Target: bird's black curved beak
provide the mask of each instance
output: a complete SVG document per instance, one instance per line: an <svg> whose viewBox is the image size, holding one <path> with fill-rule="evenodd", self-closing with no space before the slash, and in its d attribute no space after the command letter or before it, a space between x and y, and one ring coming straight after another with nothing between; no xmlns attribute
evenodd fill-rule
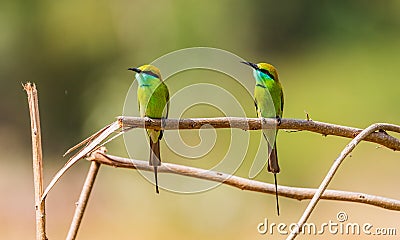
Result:
<svg viewBox="0 0 400 240"><path fill-rule="evenodd" d="M127 69L135 72L140 73L141 73L141 70L137 68L129 68Z"/></svg>
<svg viewBox="0 0 400 240"><path fill-rule="evenodd" d="M259 69L257 65L253 63L244 61L240 62L244 64L245 64L257 70Z"/></svg>

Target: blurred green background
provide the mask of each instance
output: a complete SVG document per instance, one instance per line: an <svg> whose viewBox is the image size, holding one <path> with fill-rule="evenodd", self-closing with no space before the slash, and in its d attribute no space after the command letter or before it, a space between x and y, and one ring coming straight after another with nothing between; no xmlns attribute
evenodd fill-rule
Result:
<svg viewBox="0 0 400 240"><path fill-rule="evenodd" d="M285 95L284 117L305 119L305 110L316 120L363 128L374 122L386 122L399 124L400 76L400 1L280 1L135 1L15 1L0 1L0 113L0 149L1 153L0 184L2 195L0 199L0 239L32 239L34 235L34 216L29 117L26 96L20 84L27 81L35 82L38 86L42 125L45 179L46 184L67 159L61 157L65 150L122 114L124 99L133 78L127 67L142 65L172 51L189 47L206 46L224 49L253 62L269 61L278 68ZM154 194L154 187L135 171L102 167L99 174L78 238L85 239L270 239L270 235L260 235L255 227L267 217L270 222L290 224L297 221L308 202L281 198L281 217L276 217L274 196L242 191L224 185L203 193L186 195L162 191L160 195ZM279 184L306 187L317 187L333 161L349 140L331 136L325 137L309 132L288 133L280 130L278 146L282 171L279 175ZM399 154L371 143L362 143L343 164L329 188L369 193L399 199L398 181ZM65 175L50 194L47 203L47 231L49 239L61 239L65 237L89 162L82 161ZM370 223L377 227L396 227L400 235L400 213L360 204L326 201L321 201L309 220L317 224L334 220L338 211L346 211L351 222ZM185 112L184 117L221 116L220 111L200 108ZM224 144L226 130L217 130L218 137L213 160L227 149ZM110 153L126 157L123 141L119 139L108 146ZM198 143L198 131L181 133L183 138L190 146ZM182 159L175 159L171 152L162 150L163 161L186 164ZM201 82L208 73L190 72L191 83ZM272 183L272 176L264 171L256 179ZM246 111L254 118L253 107L250 100L245 105ZM141 159L147 159L147 150L140 154ZM324 239L334 239L340 236L325 235ZM171 84L170 89L177 91L178 84ZM137 131L140 142L146 140ZM302 236L298 239L311 239L313 236ZM245 164L252 161L250 153ZM277 240L285 236L273 235ZM236 174L245 176L245 170ZM340 238L353 239L351 235Z"/></svg>

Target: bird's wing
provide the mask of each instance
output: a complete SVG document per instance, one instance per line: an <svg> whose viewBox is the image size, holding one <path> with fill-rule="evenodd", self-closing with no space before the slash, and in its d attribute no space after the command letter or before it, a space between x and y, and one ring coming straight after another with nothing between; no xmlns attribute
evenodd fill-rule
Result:
<svg viewBox="0 0 400 240"><path fill-rule="evenodd" d="M139 115L141 115L140 103L140 100L139 93L136 94L138 94L137 99L138 107ZM142 117L143 116L141 116L141 117Z"/></svg>
<svg viewBox="0 0 400 240"><path fill-rule="evenodd" d="M283 114L284 104L284 100L283 91L282 89L280 94L281 100L281 117Z"/></svg>
<svg viewBox="0 0 400 240"><path fill-rule="evenodd" d="M258 107L257 101L255 98L254 101L256 112L257 117L261 117L261 114Z"/></svg>
<svg viewBox="0 0 400 240"><path fill-rule="evenodd" d="M169 95L169 91L166 85L165 84L166 92L166 111L165 118L168 118L170 103Z"/></svg>
<svg viewBox="0 0 400 240"><path fill-rule="evenodd" d="M162 85L160 86L162 87L164 92L165 92L166 109L164 109L165 111L163 113L162 119L163 117L163 119L167 119L168 118L170 102L169 101L169 92L168 88L165 84L164 82L161 82ZM161 140L163 136L163 132L165 131L161 130L160 132L159 139Z"/></svg>
<svg viewBox="0 0 400 240"><path fill-rule="evenodd" d="M264 158L258 157L259 158L255 158L250 168L248 175L249 178L255 178L264 168L267 163ZM254 101L257 117L262 117L261 112L258 105L256 98L255 97ZM264 131L269 131L266 129L263 130L263 135L267 142L269 142L267 136L268 134ZM269 144L268 145L269 147ZM268 149L269 151L269 148Z"/></svg>

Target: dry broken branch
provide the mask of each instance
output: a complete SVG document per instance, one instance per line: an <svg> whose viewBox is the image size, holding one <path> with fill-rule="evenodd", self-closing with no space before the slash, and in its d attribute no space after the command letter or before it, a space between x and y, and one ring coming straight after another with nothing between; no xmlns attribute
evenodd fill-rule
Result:
<svg viewBox="0 0 400 240"><path fill-rule="evenodd" d="M38 103L38 95L37 90L35 84L27 83L23 86L25 91L27 92L31 124L32 149L33 157L34 192L35 196L35 202L36 224L36 240L46 240L45 225L45 202L40 200L43 193L43 181L42 158L41 131L40 126L40 119Z"/></svg>
<svg viewBox="0 0 400 240"><path fill-rule="evenodd" d="M239 177L230 175L224 173L207 170L170 163L164 163L158 169L160 173L170 173L222 183L244 190L252 191L271 194L275 194L275 188L273 184L266 183ZM331 190L326 190L322 197L322 199L363 203L391 210L400 211L400 200L391 199L362 193ZM96 161L102 164L120 168L128 168L149 171L153 171L152 167L148 165L148 161L137 160L119 157L106 154L100 151L94 151L88 160ZM285 197L300 200L310 199L314 196L316 189L279 186L278 189L279 195Z"/></svg>

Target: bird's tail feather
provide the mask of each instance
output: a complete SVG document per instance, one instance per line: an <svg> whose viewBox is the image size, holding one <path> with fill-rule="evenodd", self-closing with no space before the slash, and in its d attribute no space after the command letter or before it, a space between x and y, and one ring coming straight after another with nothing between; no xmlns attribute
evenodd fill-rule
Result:
<svg viewBox="0 0 400 240"><path fill-rule="evenodd" d="M152 141L151 136L149 141L150 145L150 152L149 165L154 167L154 171L156 187L156 193L159 193L158 184L158 175L157 170L158 166L161 166L160 149L160 142L158 139L156 143Z"/></svg>
<svg viewBox="0 0 400 240"><path fill-rule="evenodd" d="M279 217L280 213L279 202L278 193L277 182L277 178L276 173L274 173L274 177L275 189L276 202L277 214Z"/></svg>
<svg viewBox="0 0 400 240"><path fill-rule="evenodd" d="M276 144L275 142L273 149L271 149L272 147L269 143L268 146L268 151L269 155L268 160L268 171L273 173L275 174L280 172L280 168L278 162L277 149Z"/></svg>
<svg viewBox="0 0 400 240"><path fill-rule="evenodd" d="M155 179L156 187L155 186L156 190L156 193L159 194L158 181L158 175L157 170L158 166L154 166L153 168L154 168ZM279 213L278 214L279 216Z"/></svg>
<svg viewBox="0 0 400 240"><path fill-rule="evenodd" d="M274 174L275 192L276 199L277 215L279 216L280 213L279 208L279 204L277 182L277 178L276 174L280 172L280 168L278 162L278 158L277 153L276 142L273 149L271 149L271 147L268 143L268 150L269 154L268 163L268 171L273 173Z"/></svg>

